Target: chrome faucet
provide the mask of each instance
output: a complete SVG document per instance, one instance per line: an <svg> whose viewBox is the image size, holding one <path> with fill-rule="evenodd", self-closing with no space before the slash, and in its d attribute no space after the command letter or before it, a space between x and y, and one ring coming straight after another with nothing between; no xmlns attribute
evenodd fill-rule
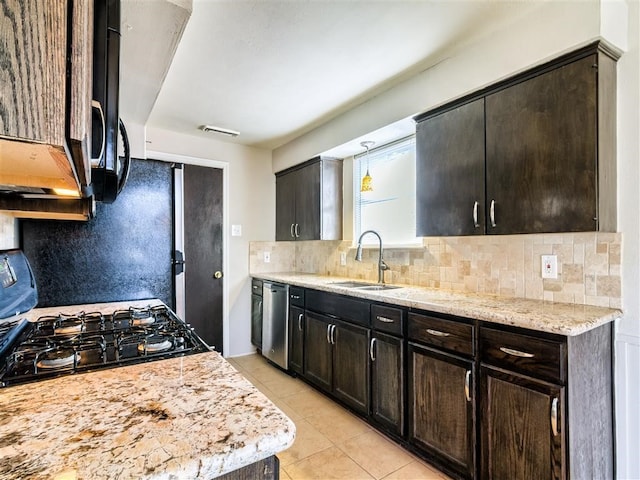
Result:
<svg viewBox="0 0 640 480"><path fill-rule="evenodd" d="M357 248L355 258L356 261L362 261L362 239L366 234L371 233L377 236L379 243L378 275L378 283L384 284L384 271L389 269L388 265L384 262L383 257L383 251L382 240L380 236L376 231L372 230L367 230L361 234L358 240L357 244Z"/></svg>

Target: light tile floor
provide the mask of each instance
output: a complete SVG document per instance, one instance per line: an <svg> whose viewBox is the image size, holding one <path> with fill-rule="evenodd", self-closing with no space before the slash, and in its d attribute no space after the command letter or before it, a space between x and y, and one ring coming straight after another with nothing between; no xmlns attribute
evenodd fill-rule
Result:
<svg viewBox="0 0 640 480"><path fill-rule="evenodd" d="M257 354L227 359L236 368L290 418L295 422L297 431L295 442L289 449L278 454L280 461L280 478L284 480L319 479L441 480L449 478L388 439L363 421L300 380L292 377L269 364L262 356Z"/></svg>

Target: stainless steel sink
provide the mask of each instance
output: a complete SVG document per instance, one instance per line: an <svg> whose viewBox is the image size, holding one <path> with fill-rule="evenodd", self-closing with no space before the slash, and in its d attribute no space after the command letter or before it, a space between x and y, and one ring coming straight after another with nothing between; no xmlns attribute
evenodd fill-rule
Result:
<svg viewBox="0 0 640 480"><path fill-rule="evenodd" d="M353 281L346 281L342 282L335 282L330 285L343 287L347 288L351 288L363 290L385 290L401 288L402 287L392 285L363 282Z"/></svg>
<svg viewBox="0 0 640 480"><path fill-rule="evenodd" d="M360 290L386 290L402 288L402 287L392 285L384 284L377 284L373 285L369 285L360 287L356 287Z"/></svg>

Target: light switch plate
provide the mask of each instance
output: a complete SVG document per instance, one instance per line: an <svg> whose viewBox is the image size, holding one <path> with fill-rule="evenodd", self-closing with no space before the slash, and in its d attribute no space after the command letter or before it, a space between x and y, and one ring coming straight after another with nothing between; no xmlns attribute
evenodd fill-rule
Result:
<svg viewBox="0 0 640 480"><path fill-rule="evenodd" d="M340 265L344 266L347 264L346 253L347 252L341 252L340 255Z"/></svg>
<svg viewBox="0 0 640 480"><path fill-rule="evenodd" d="M234 236L241 236L242 234L242 226L240 225L232 225L231 228L231 235Z"/></svg>
<svg viewBox="0 0 640 480"><path fill-rule="evenodd" d="M557 255L541 255L541 274L542 278L551 279L558 279Z"/></svg>
<svg viewBox="0 0 640 480"><path fill-rule="evenodd" d="M270 252L266 251L264 252L263 253L263 257L264 263L270 263Z"/></svg>

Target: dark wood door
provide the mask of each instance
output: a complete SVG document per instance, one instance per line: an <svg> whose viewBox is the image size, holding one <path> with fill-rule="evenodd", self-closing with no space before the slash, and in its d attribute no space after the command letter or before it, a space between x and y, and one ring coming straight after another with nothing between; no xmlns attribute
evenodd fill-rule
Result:
<svg viewBox="0 0 640 480"><path fill-rule="evenodd" d="M333 391L335 396L361 413L366 415L369 411L369 387L370 383L369 360L369 345L370 329L356 326L339 321L335 321L335 329L331 336L334 343L333 362Z"/></svg>
<svg viewBox="0 0 640 480"><path fill-rule="evenodd" d="M223 353L222 293L223 287L223 278L216 278L216 272L222 272L223 260L222 237L223 207L222 170L192 165L184 165L184 233L185 281L185 321L191 324L207 344L214 347L219 352Z"/></svg>
<svg viewBox="0 0 640 480"><path fill-rule="evenodd" d="M546 383L533 381L529 378L506 373L486 367L481 368L481 416L482 420L481 453L481 479L509 479L513 480L538 479L566 479L564 411L564 388Z"/></svg>
<svg viewBox="0 0 640 480"><path fill-rule="evenodd" d="M295 234L294 230L296 210L296 170L286 174L276 176L276 240L280 241L295 240Z"/></svg>
<svg viewBox="0 0 640 480"><path fill-rule="evenodd" d="M404 341L400 338L376 332L372 332L370 349L371 359L371 415L374 421L393 434L403 437L405 429L405 400L404 363Z"/></svg>
<svg viewBox="0 0 640 480"><path fill-rule="evenodd" d="M251 313L252 317L251 324L251 343L260 350L262 346L262 323L263 303L263 299L262 295L252 294L252 304Z"/></svg>
<svg viewBox="0 0 640 480"><path fill-rule="evenodd" d="M305 338L304 373L306 379L325 391L330 392L332 388L332 355L333 347L330 340L333 320L324 316L306 311L305 318L304 334Z"/></svg>
<svg viewBox="0 0 640 480"><path fill-rule="evenodd" d="M290 370L299 374L303 374L304 364L304 311L301 307L291 306L289 316L289 368Z"/></svg>
<svg viewBox="0 0 640 480"><path fill-rule="evenodd" d="M437 457L439 461L450 466L466 478L472 478L474 474L474 450L473 393L472 362L427 348L409 342L409 367L408 371L409 393L409 441L430 455ZM511 477L495 476L494 479Z"/></svg>
<svg viewBox="0 0 640 480"><path fill-rule="evenodd" d="M310 164L294 172L296 176L295 180L296 184L296 202L295 215L296 225L295 232L297 240L318 240L321 238L320 229L321 224L320 213L321 198L320 197L321 165L320 161Z"/></svg>
<svg viewBox="0 0 640 480"><path fill-rule="evenodd" d="M484 124L484 99L479 99L418 123L416 127L416 176L418 184L417 193L417 236L471 235L484 233L485 201L484 166L485 155Z"/></svg>
<svg viewBox="0 0 640 480"><path fill-rule="evenodd" d="M597 63L596 55L592 55L487 96L486 101L486 140L487 210L494 201L495 223L487 215L487 232L499 234L532 233L567 231L592 231L597 229L596 169L597 165L597 69L592 66Z"/></svg>

